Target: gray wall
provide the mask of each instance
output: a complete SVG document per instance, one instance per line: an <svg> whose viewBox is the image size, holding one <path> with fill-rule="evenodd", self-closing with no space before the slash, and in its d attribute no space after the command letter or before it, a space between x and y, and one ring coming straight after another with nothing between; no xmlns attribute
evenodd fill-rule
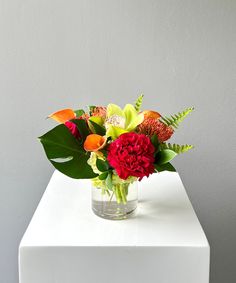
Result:
<svg viewBox="0 0 236 283"><path fill-rule="evenodd" d="M17 266L17 249L20 240L42 195L53 170L46 159L36 137L48 130L54 123L44 119L49 113L64 107L79 107L90 104L106 104L112 101L119 104L133 101L142 90L145 94L144 108L156 109L162 113L169 114L180 110L186 106L195 105L196 112L181 126L175 137L175 141L182 143L193 143L197 146L194 151L178 158L175 163L183 180L194 207L205 230L211 246L211 283L234 283L236 279L235 264L236 259L235 252L236 227L235 222L235 152L236 136L235 132L236 84L236 1L230 0L195 1L109 0L72 0L68 1L58 0L0 0L0 137L0 175L0 283L14 283L18 281Z"/></svg>

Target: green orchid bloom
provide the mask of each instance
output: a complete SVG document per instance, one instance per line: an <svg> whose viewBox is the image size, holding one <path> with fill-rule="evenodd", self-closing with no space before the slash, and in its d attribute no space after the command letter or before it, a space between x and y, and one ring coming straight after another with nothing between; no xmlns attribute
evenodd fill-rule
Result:
<svg viewBox="0 0 236 283"><path fill-rule="evenodd" d="M118 138L121 134L134 131L138 125L142 123L144 119L144 115L142 113L138 113L134 106L131 104L126 104L123 110L118 106L114 104L109 104L107 108L107 116L105 124L106 130L106 136L111 137L113 141L114 140Z"/></svg>

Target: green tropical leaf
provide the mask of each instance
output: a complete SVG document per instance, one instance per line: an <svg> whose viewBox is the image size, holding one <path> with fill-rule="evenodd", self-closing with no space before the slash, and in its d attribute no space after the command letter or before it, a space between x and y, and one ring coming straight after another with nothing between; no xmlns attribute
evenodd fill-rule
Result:
<svg viewBox="0 0 236 283"><path fill-rule="evenodd" d="M98 178L101 180L105 180L106 179L108 175L108 171L105 172L101 173L103 174L100 174Z"/></svg>
<svg viewBox="0 0 236 283"><path fill-rule="evenodd" d="M90 133L90 132L87 125L85 120L83 119L75 119L71 120L72 123L73 121L74 125L75 123L81 136L84 141L86 138Z"/></svg>
<svg viewBox="0 0 236 283"><path fill-rule="evenodd" d="M90 119L93 118L101 118L99 117L91 117L88 121L89 127L93 133L95 133L103 136L104 135L106 134L106 130L105 127L95 122L95 120L94 119ZM99 122L98 119L96 121Z"/></svg>
<svg viewBox="0 0 236 283"><path fill-rule="evenodd" d="M93 178L97 176L92 169L87 163L89 156L83 149L82 147L76 139L70 132L64 124L60 124L39 138L42 144L45 151L47 157L54 167L61 172L66 175L73 178L78 179L84 179Z"/></svg>
<svg viewBox="0 0 236 283"><path fill-rule="evenodd" d="M112 174L110 171L108 174L105 182L107 187L108 187L109 190L112 190L113 186L112 181Z"/></svg>
<svg viewBox="0 0 236 283"><path fill-rule="evenodd" d="M99 171L104 172L108 170L109 169L109 165L108 162L98 158L96 162L96 165Z"/></svg>
<svg viewBox="0 0 236 283"><path fill-rule="evenodd" d="M142 93L137 99L135 102L135 106L134 106L136 111L139 112L141 108L143 100L144 95Z"/></svg>
<svg viewBox="0 0 236 283"><path fill-rule="evenodd" d="M154 164L155 168L157 172L167 171L176 172L176 170L172 164L168 162L169 163L161 164L163 165Z"/></svg>
<svg viewBox="0 0 236 283"><path fill-rule="evenodd" d="M79 110L74 110L74 114L75 113L77 118L81 117L84 113L85 115L85 111L82 109L77 109Z"/></svg>
<svg viewBox="0 0 236 283"><path fill-rule="evenodd" d="M191 107L184 110L183 111L169 117L161 117L160 120L162 122L168 126L172 126L173 128L177 129L179 125L187 116L188 115L194 110L194 107Z"/></svg>
<svg viewBox="0 0 236 283"><path fill-rule="evenodd" d="M91 116L88 121L92 121L100 126L103 126L104 124L104 118L103 118L99 116Z"/></svg>
<svg viewBox="0 0 236 283"><path fill-rule="evenodd" d="M155 164L160 165L167 163L173 159L173 158L178 154L173 151L169 149L166 149L159 151L156 156L155 160Z"/></svg>
<svg viewBox="0 0 236 283"><path fill-rule="evenodd" d="M94 109L95 108L97 107L93 105L89 105L91 106L88 106L90 116L91 115Z"/></svg>
<svg viewBox="0 0 236 283"><path fill-rule="evenodd" d="M191 149L195 147L192 145L187 145L189 144L184 145L165 143L161 143L163 144L160 144L161 149L169 149L173 151L178 154L180 154L186 152Z"/></svg>
<svg viewBox="0 0 236 283"><path fill-rule="evenodd" d="M98 151L102 152L104 157L107 158L108 152L107 150L103 148L104 149L102 149ZM108 142L108 139L107 140Z"/></svg>
<svg viewBox="0 0 236 283"><path fill-rule="evenodd" d="M158 152L160 143L159 144L158 138L156 134L155 134L151 137L151 141L155 148L155 153Z"/></svg>

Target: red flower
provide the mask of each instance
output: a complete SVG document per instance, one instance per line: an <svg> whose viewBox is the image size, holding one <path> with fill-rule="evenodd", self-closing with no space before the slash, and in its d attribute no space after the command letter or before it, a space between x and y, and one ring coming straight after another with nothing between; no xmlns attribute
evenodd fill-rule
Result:
<svg viewBox="0 0 236 283"><path fill-rule="evenodd" d="M70 131L74 137L78 139L81 138L81 137L76 125L72 122L71 121L67 121L66 120L65 125Z"/></svg>
<svg viewBox="0 0 236 283"><path fill-rule="evenodd" d="M138 127L136 132L141 133L151 137L155 134L157 135L159 142L163 142L167 140L171 137L174 132L172 128L169 126L167 126L163 123L157 119L150 118L146 118Z"/></svg>
<svg viewBox="0 0 236 283"><path fill-rule="evenodd" d="M110 144L108 148L108 154L107 158L111 166L115 169L117 173L120 178L126 180L129 176L133 176L138 177L140 181L144 176L148 176L154 172L154 153L155 149L149 138L143 134L139 134L132 132L128 133L125 133L119 136L120 137Z"/></svg>

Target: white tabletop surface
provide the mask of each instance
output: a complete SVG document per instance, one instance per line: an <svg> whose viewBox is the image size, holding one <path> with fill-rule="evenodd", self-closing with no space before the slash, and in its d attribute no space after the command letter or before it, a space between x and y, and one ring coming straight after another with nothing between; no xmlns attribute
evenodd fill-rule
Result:
<svg viewBox="0 0 236 283"><path fill-rule="evenodd" d="M130 219L118 221L105 220L94 215L91 209L91 189L89 180L76 180L65 176L59 172L55 171L50 181L41 201L21 242L20 247L62 246L60 247L77 246L168 246L204 247L208 246L207 240L192 207L178 173L165 172L154 174L148 178L142 180L139 184L139 203L136 216Z"/></svg>

